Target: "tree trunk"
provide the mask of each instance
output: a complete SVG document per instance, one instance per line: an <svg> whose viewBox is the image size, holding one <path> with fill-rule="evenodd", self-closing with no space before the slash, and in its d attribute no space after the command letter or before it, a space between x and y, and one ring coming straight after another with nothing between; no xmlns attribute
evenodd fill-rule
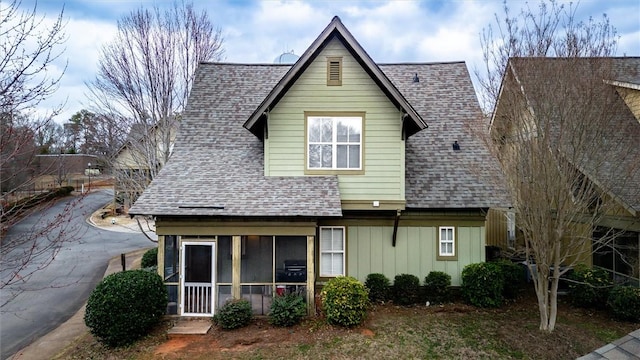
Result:
<svg viewBox="0 0 640 360"><path fill-rule="evenodd" d="M549 276L549 271L541 271L538 269L536 278L534 282L536 294L538 302L540 317L540 321L539 330L551 333L554 331L557 318L557 298L559 282L559 270L555 267L553 271L553 276Z"/></svg>

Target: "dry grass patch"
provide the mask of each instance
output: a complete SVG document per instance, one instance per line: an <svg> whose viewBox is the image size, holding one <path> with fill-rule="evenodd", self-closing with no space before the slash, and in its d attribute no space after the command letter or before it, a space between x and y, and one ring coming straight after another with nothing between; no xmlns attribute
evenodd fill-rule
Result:
<svg viewBox="0 0 640 360"><path fill-rule="evenodd" d="M606 312L576 309L561 301L559 321L555 333L549 334L539 332L537 306L532 292L524 297L499 309L485 310L458 303L435 306L398 307L390 304L372 307L365 323L360 327L349 329L330 326L320 319L312 319L290 328L279 328L270 326L265 318L256 319L247 327L230 331L214 328L206 336L182 337L167 339L165 332L170 325L168 321L153 334L131 347L114 350L104 348L88 335L56 359L230 359L386 359L409 358L440 359L458 358L475 359L572 359L585 354L640 327L639 323L614 322Z"/></svg>

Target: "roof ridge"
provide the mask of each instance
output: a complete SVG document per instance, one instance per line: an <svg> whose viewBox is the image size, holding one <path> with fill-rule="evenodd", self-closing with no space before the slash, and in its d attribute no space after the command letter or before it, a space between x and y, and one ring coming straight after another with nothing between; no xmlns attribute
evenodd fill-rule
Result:
<svg viewBox="0 0 640 360"><path fill-rule="evenodd" d="M459 60L457 61L447 61L425 62L413 62L409 61L405 62L401 62L381 63L377 63L378 66L389 66L394 65L392 66L401 65L436 65L457 64L464 64L467 62L463 60Z"/></svg>

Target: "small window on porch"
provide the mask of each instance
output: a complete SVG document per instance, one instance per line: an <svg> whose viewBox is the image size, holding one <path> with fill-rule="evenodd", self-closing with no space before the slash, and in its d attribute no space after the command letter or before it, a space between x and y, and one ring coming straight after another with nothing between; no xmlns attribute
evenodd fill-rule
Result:
<svg viewBox="0 0 640 360"><path fill-rule="evenodd" d="M438 238L438 251L436 259L439 260L457 260L456 243L456 228L452 226L442 226L437 230L439 231Z"/></svg>

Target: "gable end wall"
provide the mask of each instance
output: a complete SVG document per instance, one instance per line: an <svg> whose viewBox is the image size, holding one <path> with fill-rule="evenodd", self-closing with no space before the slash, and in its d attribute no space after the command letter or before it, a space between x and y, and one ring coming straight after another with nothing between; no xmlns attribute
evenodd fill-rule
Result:
<svg viewBox="0 0 640 360"><path fill-rule="evenodd" d="M304 176L305 164L305 112L364 112L365 116L363 165L365 171L364 175L339 175L339 186L342 200L404 200L404 170L405 166L404 143L401 138L401 113L389 100L343 45L340 41L333 39L300 77L270 113L268 121L268 137L265 141L265 176ZM327 86L327 57L343 57L343 77L341 86Z"/></svg>

